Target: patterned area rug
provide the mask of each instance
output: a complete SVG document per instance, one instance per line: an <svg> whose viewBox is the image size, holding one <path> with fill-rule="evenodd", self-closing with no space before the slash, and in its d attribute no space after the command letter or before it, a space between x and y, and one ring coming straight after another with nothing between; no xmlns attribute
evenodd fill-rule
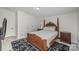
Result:
<svg viewBox="0 0 79 59"><path fill-rule="evenodd" d="M21 39L21 40L12 41L11 44L14 51L40 51L37 47L32 44L28 43L25 39ZM55 42L56 43L47 50L49 51L69 51L69 46L68 46Z"/></svg>

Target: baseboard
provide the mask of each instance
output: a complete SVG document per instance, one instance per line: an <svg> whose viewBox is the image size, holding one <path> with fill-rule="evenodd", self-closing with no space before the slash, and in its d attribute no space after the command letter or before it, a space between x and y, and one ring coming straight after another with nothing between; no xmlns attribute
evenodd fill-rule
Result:
<svg viewBox="0 0 79 59"><path fill-rule="evenodd" d="M6 36L5 38L13 37L17 37L15 36Z"/></svg>
<svg viewBox="0 0 79 59"><path fill-rule="evenodd" d="M19 40L22 39L26 39L26 37L25 37L16 38Z"/></svg>

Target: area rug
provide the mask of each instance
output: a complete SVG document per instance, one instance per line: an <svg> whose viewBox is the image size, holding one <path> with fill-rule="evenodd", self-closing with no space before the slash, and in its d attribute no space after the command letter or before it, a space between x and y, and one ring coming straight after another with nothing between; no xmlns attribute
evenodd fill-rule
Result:
<svg viewBox="0 0 79 59"><path fill-rule="evenodd" d="M11 43L13 51L39 51L41 50L37 48L37 47L30 43L25 40L27 39L19 39L21 40L12 41ZM47 50L50 51L69 51L69 46L67 46L63 44L56 42L54 42L56 43Z"/></svg>

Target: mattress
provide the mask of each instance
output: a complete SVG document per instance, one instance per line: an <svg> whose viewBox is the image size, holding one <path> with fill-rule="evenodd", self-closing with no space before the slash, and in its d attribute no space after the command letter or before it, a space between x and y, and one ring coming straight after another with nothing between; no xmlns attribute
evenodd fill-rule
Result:
<svg viewBox="0 0 79 59"><path fill-rule="evenodd" d="M49 44L57 35L57 31L51 31L45 30L41 30L41 31L29 32L30 34L34 34L38 36L43 40L47 40L47 46L50 47L50 44Z"/></svg>

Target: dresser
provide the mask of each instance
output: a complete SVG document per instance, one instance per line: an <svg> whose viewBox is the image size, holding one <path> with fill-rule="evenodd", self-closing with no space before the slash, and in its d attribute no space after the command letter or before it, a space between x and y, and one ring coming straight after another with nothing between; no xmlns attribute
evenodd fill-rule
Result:
<svg viewBox="0 0 79 59"><path fill-rule="evenodd" d="M70 44L71 44L71 34L72 33L68 32L61 31L60 34L60 41L63 42Z"/></svg>

